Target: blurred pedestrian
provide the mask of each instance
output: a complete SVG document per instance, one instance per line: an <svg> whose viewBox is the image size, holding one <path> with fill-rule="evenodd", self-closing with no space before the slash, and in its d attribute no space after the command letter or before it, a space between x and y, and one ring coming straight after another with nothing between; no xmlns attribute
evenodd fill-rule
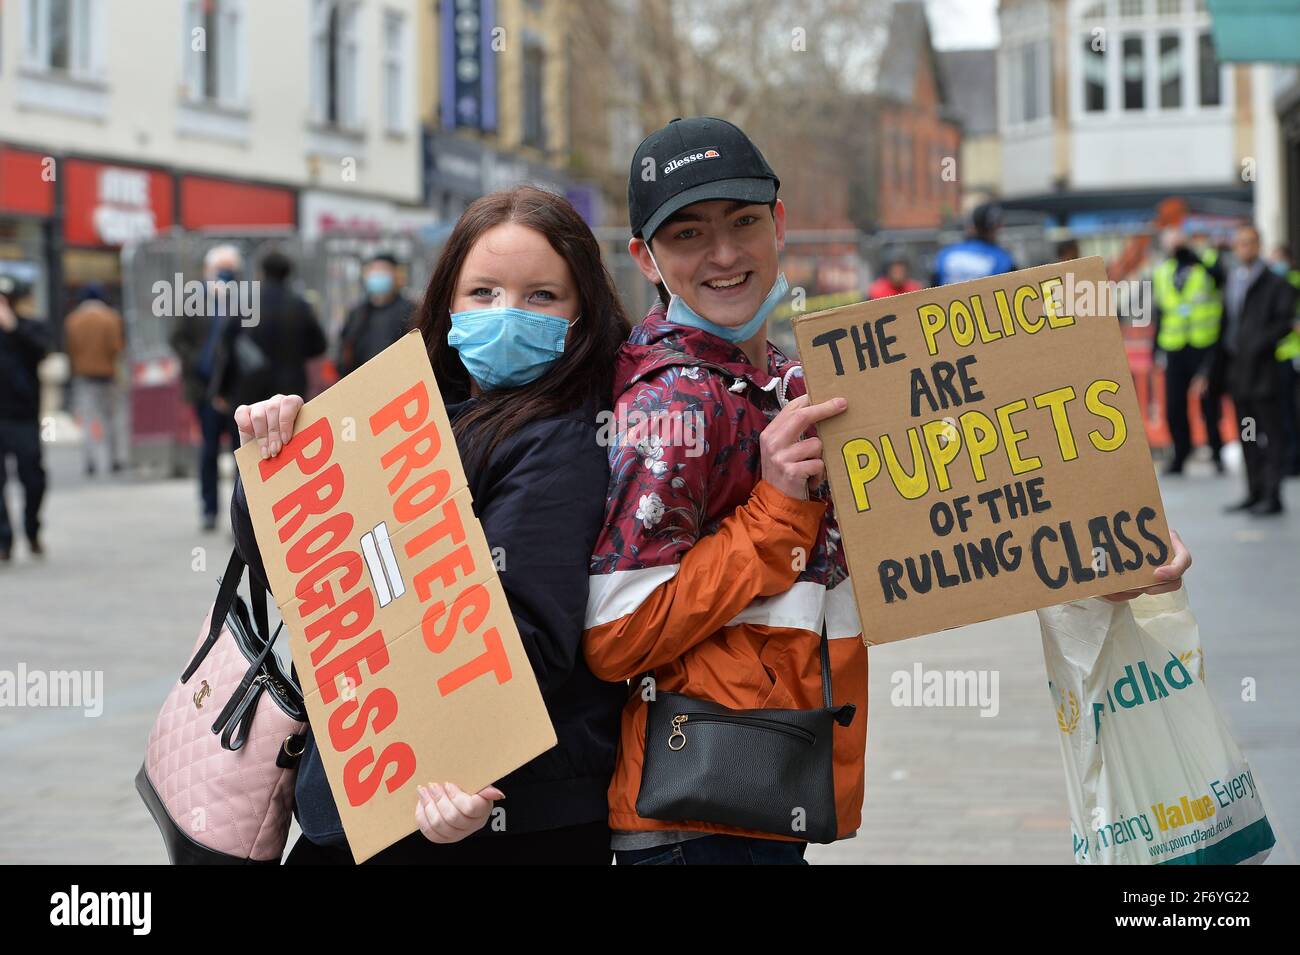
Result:
<svg viewBox="0 0 1300 955"><path fill-rule="evenodd" d="M1272 262L1273 271L1287 281L1297 293L1297 311L1292 329L1279 345L1274 354L1280 364L1284 442L1283 465L1284 474L1288 476L1300 476L1300 271L1294 267L1294 261L1289 246L1282 245L1275 249Z"/></svg>
<svg viewBox="0 0 1300 955"><path fill-rule="evenodd" d="M0 562L9 562L12 554L13 536L5 495L9 456L15 459L17 476L24 490L23 526L31 553L40 557L44 552L39 536L40 524L39 513L46 486L39 429L39 394L38 365L48 352L47 330L44 322L17 315L17 308L29 293L27 286L10 276L0 275Z"/></svg>
<svg viewBox="0 0 1300 955"><path fill-rule="evenodd" d="M260 261L261 280L257 321L249 323L227 320L214 371L214 392L232 409L276 394L308 395L306 362L324 353L327 345L325 334L311 305L291 288L289 281L294 266L292 260L282 252L270 251Z"/></svg>
<svg viewBox="0 0 1300 955"><path fill-rule="evenodd" d="M170 343L180 358L186 400L193 406L200 428L199 479L202 527L206 530L215 529L218 497L218 463L222 436L228 436L232 450L239 446L238 432L233 417L233 406L214 390L214 373L219 359L226 319L224 306L229 296L214 293L217 283L236 283L243 267L242 255L237 247L226 243L209 249L204 260L204 276L210 292L206 299L214 308L205 307L200 314L180 317Z"/></svg>
<svg viewBox="0 0 1300 955"><path fill-rule="evenodd" d="M1070 261L1081 257L1081 252L1078 240L1073 238L1069 238L1057 242L1055 248L1055 262Z"/></svg>
<svg viewBox="0 0 1300 955"><path fill-rule="evenodd" d="M910 266L905 256L896 252L887 257L883 274L876 278L869 288L868 297L873 300L922 289L921 284L910 276Z"/></svg>
<svg viewBox="0 0 1300 955"><path fill-rule="evenodd" d="M1260 236L1253 224L1239 226L1232 242L1236 263L1228 277L1224 299L1226 318L1220 360L1226 362L1226 378L1243 431L1242 446L1248 481L1248 496L1228 510L1245 511L1260 517L1282 513L1281 489L1283 465L1282 410L1284 380L1275 350L1291 331L1296 312L1296 292L1288 282L1268 268L1260 255Z"/></svg>
<svg viewBox="0 0 1300 955"><path fill-rule="evenodd" d="M1003 219L1001 209L997 204L985 203L975 208L970 215L966 239L941 249L936 259L933 284L938 286L987 277L1014 271L1016 267L1011 255L996 243Z"/></svg>
<svg viewBox="0 0 1300 955"><path fill-rule="evenodd" d="M340 376L344 376L384 350L411 329L415 305L398 285L398 261L391 253L378 253L365 263L363 270L364 299L351 309L346 318L340 337L338 369Z"/></svg>
<svg viewBox="0 0 1300 955"><path fill-rule="evenodd" d="M1164 369L1166 418L1173 446L1172 457L1163 472L1168 475L1180 475L1193 448L1188 413L1189 391L1196 385L1215 468L1222 473L1222 441L1218 425L1221 414L1221 388L1211 384L1211 379L1221 380L1215 369L1215 346L1221 334L1223 273L1218 263L1207 266L1189 244L1185 233L1177 227L1165 230L1160 239L1167 256L1154 271L1152 279L1155 314L1153 361Z"/></svg>
<svg viewBox="0 0 1300 955"><path fill-rule="evenodd" d="M106 447L107 459L104 466L114 474L122 469L120 396L117 382L118 360L125 348L123 319L120 314L106 303L104 289L93 282L82 290L81 302L67 317L64 328L64 342L71 366L74 402L85 436L83 445L86 475L95 475L100 447Z"/></svg>

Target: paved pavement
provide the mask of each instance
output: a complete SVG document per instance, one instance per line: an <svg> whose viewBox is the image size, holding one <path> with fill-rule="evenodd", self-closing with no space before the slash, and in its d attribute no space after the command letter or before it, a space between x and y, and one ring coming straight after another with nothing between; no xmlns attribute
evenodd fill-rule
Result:
<svg viewBox="0 0 1300 955"><path fill-rule="evenodd" d="M46 506L46 559L35 563L20 546L13 565L0 569L0 668L103 670L105 705L97 718L72 709L0 709L0 862L164 862L161 840L132 787L152 719L186 658L231 546L228 532L205 534L197 529L197 490L190 481L87 480L78 473L75 449L55 446L49 455L53 482ZM1071 862L1063 775L1035 617L1029 614L871 649L866 807L859 837L808 852L812 862ZM1300 840L1300 482L1288 486L1297 511L1271 522L1220 514L1220 506L1240 493L1240 479L1200 471L1162 486L1170 518L1196 557L1188 588L1202 629L1211 692L1256 773L1279 843L1270 861L1296 863ZM983 719L975 709L895 707L890 704L891 675L920 662L925 668L994 669L999 673L999 714ZM1242 702L1240 684L1246 676L1258 682L1258 702Z"/></svg>

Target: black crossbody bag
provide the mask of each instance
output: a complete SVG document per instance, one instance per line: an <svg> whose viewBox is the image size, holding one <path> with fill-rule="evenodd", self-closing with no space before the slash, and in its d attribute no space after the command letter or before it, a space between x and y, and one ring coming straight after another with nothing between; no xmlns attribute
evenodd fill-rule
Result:
<svg viewBox="0 0 1300 955"><path fill-rule="evenodd" d="M648 704L643 767L636 809L641 817L667 821L701 821L826 843L834 841L838 830L833 775L833 729L851 725L856 709L853 703L834 708L832 700L828 638L823 626L820 647L824 707L806 710L774 709L738 710L671 692L658 692Z"/></svg>

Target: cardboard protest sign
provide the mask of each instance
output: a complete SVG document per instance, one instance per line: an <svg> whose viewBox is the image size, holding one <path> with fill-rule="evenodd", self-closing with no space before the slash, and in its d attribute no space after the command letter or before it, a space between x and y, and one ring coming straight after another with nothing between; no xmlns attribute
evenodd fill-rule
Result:
<svg viewBox="0 0 1300 955"><path fill-rule="evenodd" d="M1152 461L1101 258L1093 257L857 304L794 319L794 328L812 401L846 396L849 408L818 427L866 643L888 642L1072 600L1151 584L1172 553Z"/></svg>
<svg viewBox="0 0 1300 955"><path fill-rule="evenodd" d="M351 849L360 862L416 829L417 785L448 780L474 793L553 746L557 741L471 501L449 422L420 335L414 331L300 409L293 438L276 457L263 460L255 442L236 453L269 583L282 613L314 733Z"/></svg>

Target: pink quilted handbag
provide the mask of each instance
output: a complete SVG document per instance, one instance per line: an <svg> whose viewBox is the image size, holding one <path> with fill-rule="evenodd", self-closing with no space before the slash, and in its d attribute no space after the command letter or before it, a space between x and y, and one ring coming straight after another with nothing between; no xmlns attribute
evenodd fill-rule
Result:
<svg viewBox="0 0 1300 955"><path fill-rule="evenodd" d="M271 648L280 631L268 636L267 591L248 575L256 628L237 589L245 562L234 552L220 583L219 593L200 630L193 657L165 702L150 733L145 761L136 777L136 787L161 830L171 864L278 864L288 838L297 763L305 742L306 714L300 689L282 671Z"/></svg>

